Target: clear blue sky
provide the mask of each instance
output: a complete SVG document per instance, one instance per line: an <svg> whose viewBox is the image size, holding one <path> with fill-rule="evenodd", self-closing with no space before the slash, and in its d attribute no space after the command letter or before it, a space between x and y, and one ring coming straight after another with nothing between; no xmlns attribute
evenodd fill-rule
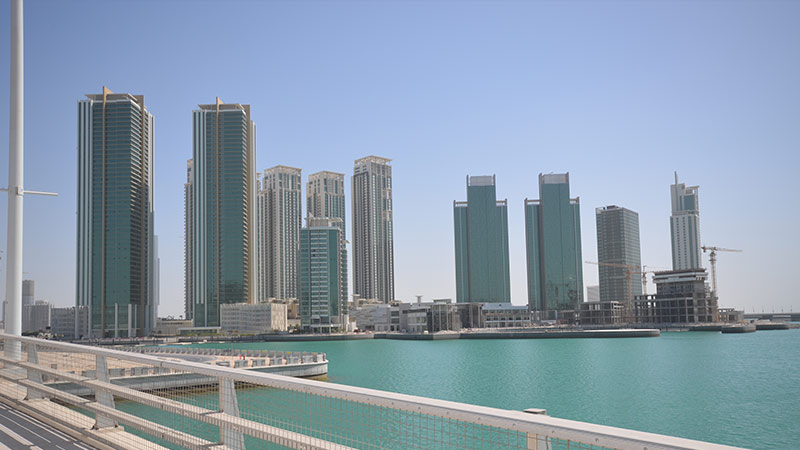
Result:
<svg viewBox="0 0 800 450"><path fill-rule="evenodd" d="M77 100L106 86L115 91L142 94L156 119L156 233L161 237L161 315L183 313L183 188L186 159L191 156L191 111L200 103L211 103L217 95L227 102L250 103L258 129L258 170L281 164L303 168L304 176L322 169L352 174L353 159L372 154L393 158L397 297L408 302L417 293L429 298L455 296L452 201L466 199L465 175L497 174L498 196L508 198L513 303L526 303L523 219L523 198L538 198L537 173L570 171L572 196L580 196L584 260L596 259L594 208L615 203L640 213L643 264L670 268L669 223L669 187L676 169L687 184L700 185L701 233L704 244L744 249L742 254L720 254L718 266L722 306L800 309L794 276L800 273L800 201L800 1L511 2L491 1L335 2L27 1L25 5L26 188L60 192L60 198L26 196L24 268L37 283L37 296L59 305L74 304ZM0 5L0 92L8 92L9 1ZM8 96L0 95L0 184L7 185ZM5 249L7 197L0 195L0 248ZM585 285L597 284L596 266L584 266Z"/></svg>

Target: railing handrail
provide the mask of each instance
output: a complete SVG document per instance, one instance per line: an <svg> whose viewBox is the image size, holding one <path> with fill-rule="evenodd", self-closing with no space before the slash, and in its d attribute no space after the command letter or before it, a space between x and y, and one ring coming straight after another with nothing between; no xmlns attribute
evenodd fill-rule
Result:
<svg viewBox="0 0 800 450"><path fill-rule="evenodd" d="M481 425L513 430L519 432L583 442L602 447L634 449L692 449L729 450L735 447L658 434L527 413L404 394L260 372L249 371L188 361L176 361L150 355L84 345L10 335L0 332L0 338L68 351L138 362L154 366L224 378L252 384L284 389L429 415Z"/></svg>

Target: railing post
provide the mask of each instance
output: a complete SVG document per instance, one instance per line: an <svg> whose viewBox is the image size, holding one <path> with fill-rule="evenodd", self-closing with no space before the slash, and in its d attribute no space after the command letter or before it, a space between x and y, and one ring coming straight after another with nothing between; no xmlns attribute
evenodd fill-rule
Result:
<svg viewBox="0 0 800 450"><path fill-rule="evenodd" d="M220 377L219 382L219 393L220 397L219 402L221 411L226 414L236 417L240 417L235 387L235 383L233 379L225 377ZM238 431L221 428L220 433L223 445L232 450L246 450L243 434Z"/></svg>
<svg viewBox="0 0 800 450"><path fill-rule="evenodd" d="M550 450L549 440L549 436L541 436L534 433L527 433L527 450ZM542 415L547 415L547 410L539 408L530 408L522 411L529 414Z"/></svg>
<svg viewBox="0 0 800 450"><path fill-rule="evenodd" d="M97 380L108 383L109 382L109 375L106 357L98 355L96 358L96 376ZM113 394L109 392L101 390L95 391L95 400L101 405L115 409L115 404ZM111 418L97 414L94 429L100 429L110 427L116 427L117 425L116 421Z"/></svg>
<svg viewBox="0 0 800 450"><path fill-rule="evenodd" d="M27 359L29 363L39 365L38 356L36 344L27 344L28 352L28 357ZM43 383L42 375L39 371L28 369L27 372L27 376L28 380L39 384ZM26 391L26 395L25 400L30 400L44 398L44 396L38 391L28 388Z"/></svg>

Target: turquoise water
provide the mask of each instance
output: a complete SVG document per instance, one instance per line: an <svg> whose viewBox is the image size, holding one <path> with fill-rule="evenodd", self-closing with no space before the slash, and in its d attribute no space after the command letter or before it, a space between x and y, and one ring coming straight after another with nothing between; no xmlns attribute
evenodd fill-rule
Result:
<svg viewBox="0 0 800 450"><path fill-rule="evenodd" d="M251 343L233 344L238 348L326 352L330 361L328 381L332 382L514 410L529 408L546 408L551 416L752 448L798 448L800 439L800 328L786 331L765 331L736 335L696 332L664 333L658 338L612 339L397 341L385 340L285 343ZM202 346L231 348L231 344L206 344Z"/></svg>

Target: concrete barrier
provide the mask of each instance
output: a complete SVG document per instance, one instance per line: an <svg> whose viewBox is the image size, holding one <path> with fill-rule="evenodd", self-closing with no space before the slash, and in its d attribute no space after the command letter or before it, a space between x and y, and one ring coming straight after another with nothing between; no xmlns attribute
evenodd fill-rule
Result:
<svg viewBox="0 0 800 450"><path fill-rule="evenodd" d="M130 369L130 373L132 376L136 376L149 375L150 373L150 367L134 367Z"/></svg>

